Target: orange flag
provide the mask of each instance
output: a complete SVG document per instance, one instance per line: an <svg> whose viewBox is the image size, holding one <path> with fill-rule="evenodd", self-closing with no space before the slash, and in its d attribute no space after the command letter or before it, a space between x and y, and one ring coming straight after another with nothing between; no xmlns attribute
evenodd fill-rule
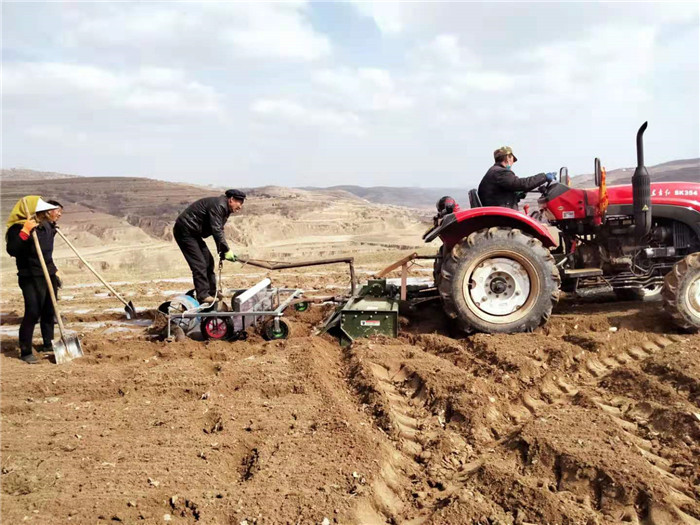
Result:
<svg viewBox="0 0 700 525"><path fill-rule="evenodd" d="M601 179L599 189L598 213L601 218L605 215L609 203L606 182L606 170L603 166L601 169Z"/></svg>

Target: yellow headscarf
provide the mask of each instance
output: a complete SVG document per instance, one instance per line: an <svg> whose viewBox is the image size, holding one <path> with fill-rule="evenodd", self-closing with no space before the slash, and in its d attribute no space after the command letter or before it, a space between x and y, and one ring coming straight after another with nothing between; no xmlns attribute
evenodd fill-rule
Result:
<svg viewBox="0 0 700 525"><path fill-rule="evenodd" d="M27 211L23 202L25 200L29 209L29 216L34 215L40 196L32 195L30 196L26 196L18 201L13 208L8 219L6 228L8 229L15 224L22 224L29 218L27 215Z"/></svg>

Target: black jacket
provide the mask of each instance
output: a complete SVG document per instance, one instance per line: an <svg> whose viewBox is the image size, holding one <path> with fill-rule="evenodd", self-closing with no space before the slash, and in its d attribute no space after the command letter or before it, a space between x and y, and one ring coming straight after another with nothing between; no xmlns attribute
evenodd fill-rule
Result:
<svg viewBox="0 0 700 525"><path fill-rule="evenodd" d="M15 257L19 276L39 276L43 277L43 272L32 236L25 240L20 237L20 233L23 227L23 224L15 224L9 228L6 234L6 248L7 252L10 256ZM56 227L54 223L48 221L44 221L35 228L46 265L50 275L56 274L57 270L53 260L54 239L56 234Z"/></svg>
<svg viewBox="0 0 700 525"><path fill-rule="evenodd" d="M517 203L519 199L516 193L529 191L545 183L547 179L544 173L525 178L518 178L511 170L504 167L499 164L495 164L487 171L480 184L478 190L479 197L483 206L499 206L517 209Z"/></svg>
<svg viewBox="0 0 700 525"><path fill-rule="evenodd" d="M185 209L178 217L176 221L176 226L184 230L191 235L203 238L213 236L216 244L218 253L224 253L230 250L224 236L224 226L230 214L227 197L223 195L218 197L209 197L198 200Z"/></svg>

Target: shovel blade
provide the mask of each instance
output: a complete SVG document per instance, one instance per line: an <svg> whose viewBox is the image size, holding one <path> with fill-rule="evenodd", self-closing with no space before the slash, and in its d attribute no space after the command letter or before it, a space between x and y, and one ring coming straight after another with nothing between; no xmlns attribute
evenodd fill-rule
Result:
<svg viewBox="0 0 700 525"><path fill-rule="evenodd" d="M124 309L126 313L126 316L127 320L131 320L136 318L137 316L135 307L132 302L133 301L129 301L127 305L126 305Z"/></svg>
<svg viewBox="0 0 700 525"><path fill-rule="evenodd" d="M54 355L56 364L65 364L76 358L82 357L84 355L80 341L76 336L66 336L65 338L54 340L53 343Z"/></svg>

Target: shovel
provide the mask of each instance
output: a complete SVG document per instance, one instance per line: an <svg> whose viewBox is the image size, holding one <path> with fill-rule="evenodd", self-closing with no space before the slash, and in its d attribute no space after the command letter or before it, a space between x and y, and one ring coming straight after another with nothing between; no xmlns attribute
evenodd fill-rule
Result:
<svg viewBox="0 0 700 525"><path fill-rule="evenodd" d="M77 336L71 335L66 335L50 276L46 265L36 231L32 230L31 235L33 239L37 253L47 284L49 294L51 299L61 335L60 339L52 342L56 364L63 364L84 355L80 341ZM29 209L25 200L22 200L29 219Z"/></svg>
<svg viewBox="0 0 700 525"><path fill-rule="evenodd" d="M129 320L136 318L136 311L132 301L127 301L118 294L111 285L107 283L105 279L84 259L72 244L58 228L57 232L60 236L73 251L79 259L107 288L107 289L125 305L126 318Z"/></svg>

